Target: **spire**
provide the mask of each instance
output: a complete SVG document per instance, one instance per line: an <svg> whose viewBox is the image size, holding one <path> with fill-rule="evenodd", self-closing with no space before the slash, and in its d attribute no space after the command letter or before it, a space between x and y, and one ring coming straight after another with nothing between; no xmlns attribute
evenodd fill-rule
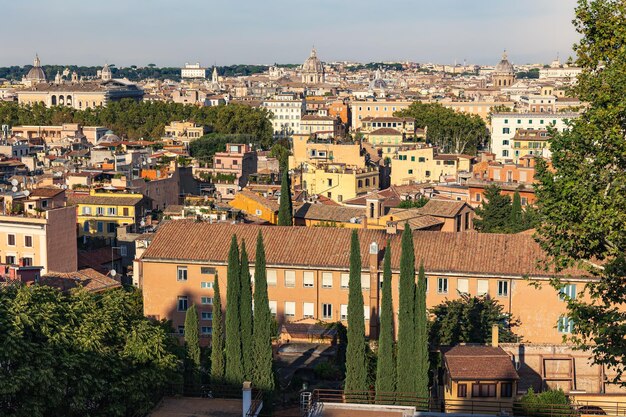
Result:
<svg viewBox="0 0 626 417"><path fill-rule="evenodd" d="M39 67L41 66L39 56L38 58L38 54L36 54L36 56L34 60L34 67Z"/></svg>
<svg viewBox="0 0 626 417"><path fill-rule="evenodd" d="M507 52L506 49L503 51L502 60L507 60L508 58Z"/></svg>
<svg viewBox="0 0 626 417"><path fill-rule="evenodd" d="M310 56L312 57L316 57L316 50L314 45L313 44Z"/></svg>

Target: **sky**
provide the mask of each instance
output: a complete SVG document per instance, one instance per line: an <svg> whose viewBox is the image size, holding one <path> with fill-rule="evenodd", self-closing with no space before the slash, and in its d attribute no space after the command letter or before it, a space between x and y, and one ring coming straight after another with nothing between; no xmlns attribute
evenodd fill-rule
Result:
<svg viewBox="0 0 626 417"><path fill-rule="evenodd" d="M159 66L182 66L186 62L199 62L203 65L302 63L314 45L322 61L406 61L420 62L490 64L498 63L505 48L513 64L550 62L559 54L562 62L572 55L572 46L579 38L572 25L576 0L268 0L40 0L18 1L0 0L2 20L0 27L0 66L31 64L35 53L39 54L42 64L75 65L101 65L106 62L120 66L155 64Z"/></svg>

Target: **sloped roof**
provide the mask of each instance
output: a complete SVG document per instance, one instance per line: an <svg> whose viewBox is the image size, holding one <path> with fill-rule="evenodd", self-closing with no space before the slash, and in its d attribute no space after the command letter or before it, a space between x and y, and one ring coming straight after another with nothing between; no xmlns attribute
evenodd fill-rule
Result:
<svg viewBox="0 0 626 417"><path fill-rule="evenodd" d="M68 273L50 272L40 277L40 283L43 285L51 286L59 289L64 292L77 287L82 287L92 292L97 292L113 288L122 287L119 282L107 276L102 274L91 268L88 268Z"/></svg>
<svg viewBox="0 0 626 417"><path fill-rule="evenodd" d="M436 199L431 199L422 207L417 210L422 214L426 215L430 215L438 217L443 217L450 218L455 217L465 206L469 206L465 202L461 201L452 201Z"/></svg>
<svg viewBox="0 0 626 417"><path fill-rule="evenodd" d="M517 380L519 377L510 357L503 349L499 347L472 345L460 345L450 348L442 349L444 364L453 380Z"/></svg>
<svg viewBox="0 0 626 417"><path fill-rule="evenodd" d="M298 208L294 214L294 217L313 220L318 220L342 222L348 222L353 218L357 218L364 215L364 210L359 208L354 208L339 206L334 206L323 204L304 203L303 205Z"/></svg>
<svg viewBox="0 0 626 417"><path fill-rule="evenodd" d="M251 191L245 189L238 192L237 194L250 199L275 212L279 210L279 206L278 202L269 199L263 196Z"/></svg>

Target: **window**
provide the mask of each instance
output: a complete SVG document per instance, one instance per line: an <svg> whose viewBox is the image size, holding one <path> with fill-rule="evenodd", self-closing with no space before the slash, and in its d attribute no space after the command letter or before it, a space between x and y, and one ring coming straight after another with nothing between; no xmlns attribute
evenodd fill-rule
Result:
<svg viewBox="0 0 626 417"><path fill-rule="evenodd" d="M470 225L470 223L469 212L466 212L465 215L465 230L468 230Z"/></svg>
<svg viewBox="0 0 626 417"><path fill-rule="evenodd" d="M430 177L431 174L430 171L426 170L428 171L425 171L425 175L426 177Z"/></svg>
<svg viewBox="0 0 626 417"><path fill-rule="evenodd" d="M182 266L178 266L177 269L177 280L180 281L187 281L187 267Z"/></svg>
<svg viewBox="0 0 626 417"><path fill-rule="evenodd" d="M212 305L213 303L213 298L211 297L210 297L205 296L201 297L201 304L206 305Z"/></svg>
<svg viewBox="0 0 626 417"><path fill-rule="evenodd" d="M123 208L123 216L129 216L129 208L125 208L127 207Z"/></svg>
<svg viewBox="0 0 626 417"><path fill-rule="evenodd" d="M27 266L26 267L34 265L33 264L33 259L30 257L26 257L22 258L22 260L23 266Z"/></svg>
<svg viewBox="0 0 626 417"><path fill-rule="evenodd" d="M272 270L268 269L266 272L267 276L267 285L270 286L276 286L277 284L277 277L276 270Z"/></svg>
<svg viewBox="0 0 626 417"><path fill-rule="evenodd" d="M24 246L27 247L32 247L33 245L33 240L32 236L25 236L24 239Z"/></svg>
<svg viewBox="0 0 626 417"><path fill-rule="evenodd" d="M314 316L314 303L306 302L304 303L303 304L303 317L306 318L313 318Z"/></svg>
<svg viewBox="0 0 626 417"><path fill-rule="evenodd" d="M522 206L526 206L528 203L527 198L525 197L521 197L521 204Z"/></svg>
<svg viewBox="0 0 626 417"><path fill-rule="evenodd" d="M427 160L426 159L425 157L419 157L418 160L418 162L423 163Z"/></svg>
<svg viewBox="0 0 626 417"><path fill-rule="evenodd" d="M340 319L343 321L347 320L347 312L348 306L345 304L341 304L340 307Z"/></svg>
<svg viewBox="0 0 626 417"><path fill-rule="evenodd" d="M116 208L114 207L109 207L107 210L107 214L110 216L112 216L116 215Z"/></svg>
<svg viewBox="0 0 626 417"><path fill-rule="evenodd" d="M328 179L328 186L332 186L333 184L332 183L332 179Z"/></svg>
<svg viewBox="0 0 626 417"><path fill-rule="evenodd" d="M255 210L255 214L256 216L260 216L262 215L262 211L258 209Z"/></svg>
<svg viewBox="0 0 626 417"><path fill-rule="evenodd" d="M411 156L411 161L414 162L415 160L415 156Z"/></svg>
<svg viewBox="0 0 626 417"><path fill-rule="evenodd" d="M7 244L10 246L15 246L15 235L13 234L8 234L7 237Z"/></svg>
<svg viewBox="0 0 626 417"><path fill-rule="evenodd" d="M116 223L110 222L108 222L107 225L107 232L110 233L115 233L116 231Z"/></svg>
<svg viewBox="0 0 626 417"><path fill-rule="evenodd" d="M83 225L83 231L86 233L88 233L90 230L89 222L87 221L85 221Z"/></svg>
<svg viewBox="0 0 626 417"><path fill-rule="evenodd" d="M369 290L370 288L370 275L368 274L361 274L361 289L364 290Z"/></svg>
<svg viewBox="0 0 626 417"><path fill-rule="evenodd" d="M509 140L503 140L502 143L503 146L508 146L509 144Z"/></svg>
<svg viewBox="0 0 626 417"><path fill-rule="evenodd" d="M559 333L571 333L573 328L573 320L567 317L560 317L557 325L557 329Z"/></svg>
<svg viewBox="0 0 626 417"><path fill-rule="evenodd" d="M91 215L91 207L87 206L83 206L85 207L82 207L82 214L85 215Z"/></svg>
<svg viewBox="0 0 626 417"><path fill-rule="evenodd" d="M322 275L322 288L332 288L333 284L333 277L331 272L323 272Z"/></svg>
<svg viewBox="0 0 626 417"><path fill-rule="evenodd" d="M475 201L480 202L481 200L481 194L479 193L478 192L475 196Z"/></svg>
<svg viewBox="0 0 626 417"><path fill-rule="evenodd" d="M467 384L458 384L457 387L457 397L460 398L466 398L467 396Z"/></svg>
<svg viewBox="0 0 626 417"><path fill-rule="evenodd" d="M408 174L413 174L413 169L409 169L408 172Z"/></svg>
<svg viewBox="0 0 626 417"><path fill-rule="evenodd" d="M503 150L502 152L502 156L504 157L508 157L509 155L509 151L507 150Z"/></svg>
<svg viewBox="0 0 626 417"><path fill-rule="evenodd" d="M212 320L213 318L213 313L211 312L207 312L203 311L201 314L201 320L207 321L208 320Z"/></svg>
<svg viewBox="0 0 626 417"><path fill-rule="evenodd" d="M14 265L15 263L15 256L6 256L6 264L10 265Z"/></svg>
<svg viewBox="0 0 626 417"><path fill-rule="evenodd" d="M348 289L349 287L349 274L347 273L341 273L341 283L340 285L342 289Z"/></svg>
<svg viewBox="0 0 626 417"><path fill-rule="evenodd" d="M510 128L506 127L504 129L503 127L502 133L505 134L509 134L510 132Z"/></svg>
<svg viewBox="0 0 626 417"><path fill-rule="evenodd" d="M284 274L284 283L285 287L291 288L295 287L295 271L285 271Z"/></svg>
<svg viewBox="0 0 626 417"><path fill-rule="evenodd" d="M212 274L212 275L216 274L216 269L211 267L201 267L200 272L202 274Z"/></svg>
<svg viewBox="0 0 626 417"><path fill-rule="evenodd" d="M102 207L97 207L96 210L96 215L104 215L104 208Z"/></svg>
<svg viewBox="0 0 626 417"><path fill-rule="evenodd" d="M469 284L468 279L464 279L461 278L457 279L457 291L461 294L469 294Z"/></svg>
<svg viewBox="0 0 626 417"><path fill-rule="evenodd" d="M496 397L496 384L484 384L476 383L472 385L472 397Z"/></svg>
<svg viewBox="0 0 626 417"><path fill-rule="evenodd" d="M504 398L508 398L512 397L512 384L511 382L507 382L505 383L501 383L500 388L501 386L501 391L500 396Z"/></svg>
<svg viewBox="0 0 626 417"><path fill-rule="evenodd" d="M314 286L314 276L313 272L309 271L305 271L303 274L303 286L307 288L315 287Z"/></svg>
<svg viewBox="0 0 626 417"><path fill-rule="evenodd" d="M332 319L332 304L329 304L325 303L323 304L322 305L322 318L325 319Z"/></svg>
<svg viewBox="0 0 626 417"><path fill-rule="evenodd" d="M500 280L497 283L498 287L498 291L496 295L505 297L508 296L508 281Z"/></svg>
<svg viewBox="0 0 626 417"><path fill-rule="evenodd" d="M438 278L438 293L442 294L446 294L448 291L448 279L446 278Z"/></svg>
<svg viewBox="0 0 626 417"><path fill-rule="evenodd" d="M289 302L285 302L285 304L284 315L287 317L295 317L295 302L293 302L287 301Z"/></svg>
<svg viewBox="0 0 626 417"><path fill-rule="evenodd" d="M204 335L211 335L212 333L212 327L210 326L202 326L201 329L201 334Z"/></svg>
<svg viewBox="0 0 626 417"><path fill-rule="evenodd" d="M489 281L487 280L478 280L477 285L477 295L484 295L488 294L489 288Z"/></svg>
<svg viewBox="0 0 626 417"><path fill-rule="evenodd" d="M517 121L517 124L521 124L521 120L519 118Z"/></svg>
<svg viewBox="0 0 626 417"><path fill-rule="evenodd" d="M177 329L178 329L178 333L180 336L184 336L185 332L184 331L184 326L180 325L179 325Z"/></svg>
<svg viewBox="0 0 626 417"><path fill-rule="evenodd" d="M363 309L364 315L364 320L366 320L366 321L370 319L370 310L369 305L364 305Z"/></svg>
<svg viewBox="0 0 626 417"><path fill-rule="evenodd" d="M576 285L574 284L568 284L563 286L560 290L560 295L559 295L561 300L573 299L576 298Z"/></svg>
<svg viewBox="0 0 626 417"><path fill-rule="evenodd" d="M271 301L271 300L268 302L271 313L274 316L276 316L277 312L277 302L275 301Z"/></svg>
<svg viewBox="0 0 626 417"><path fill-rule="evenodd" d="M504 119L504 123L507 124L508 124L508 119Z"/></svg>
<svg viewBox="0 0 626 417"><path fill-rule="evenodd" d="M186 296L179 296L178 299L178 311L185 312L183 311L187 311L188 307L188 297Z"/></svg>
<svg viewBox="0 0 626 417"><path fill-rule="evenodd" d="M98 233L102 233L104 228L103 226L104 226L103 222L97 222L97 231Z"/></svg>

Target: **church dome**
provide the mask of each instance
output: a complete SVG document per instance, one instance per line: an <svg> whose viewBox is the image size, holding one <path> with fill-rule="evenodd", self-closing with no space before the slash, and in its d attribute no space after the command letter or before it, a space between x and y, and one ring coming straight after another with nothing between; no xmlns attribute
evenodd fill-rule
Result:
<svg viewBox="0 0 626 417"><path fill-rule="evenodd" d="M109 66L105 62L105 64L101 71L101 79L105 81L107 80L111 80L112 78L112 72Z"/></svg>
<svg viewBox="0 0 626 417"><path fill-rule="evenodd" d="M34 83L39 82L45 82L46 78L45 73L41 67L40 60L36 54L33 67L29 71L26 76L25 79Z"/></svg>
<svg viewBox="0 0 626 417"><path fill-rule="evenodd" d="M387 88L387 84L385 80L383 78L380 69L377 69L375 75L374 79L370 82L369 86L370 90L379 89L385 89Z"/></svg>
<svg viewBox="0 0 626 417"><path fill-rule="evenodd" d="M97 140L97 144L104 143L112 143L120 141L120 140L119 136L115 135L112 130L108 130L101 138Z"/></svg>
<svg viewBox="0 0 626 417"><path fill-rule="evenodd" d="M512 74L514 73L514 69L512 64L508 61L506 52L503 53L502 59L496 66L494 72L498 73L507 74Z"/></svg>
<svg viewBox="0 0 626 417"><path fill-rule="evenodd" d="M321 62L317 57L315 48L313 48L310 55L306 60L302 66L302 70L306 72L323 72L323 66Z"/></svg>

